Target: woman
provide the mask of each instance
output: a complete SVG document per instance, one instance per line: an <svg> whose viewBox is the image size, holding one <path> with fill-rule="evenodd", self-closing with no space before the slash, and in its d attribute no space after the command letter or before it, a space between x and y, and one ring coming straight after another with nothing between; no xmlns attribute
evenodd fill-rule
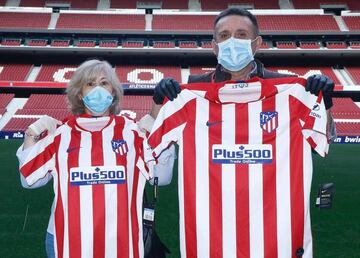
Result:
<svg viewBox="0 0 360 258"><path fill-rule="evenodd" d="M146 140L135 122L123 116L116 116L119 112L119 104L122 94L119 82L113 69L106 61L91 60L83 63L75 72L67 88L67 97L73 116L55 130L58 120L45 116L26 129L24 143L19 149L17 154L21 165L20 169L23 187L38 187L44 185L53 178L55 196L51 211L46 243L48 257L125 257L143 257L143 250L141 217L142 211L142 195L146 180L151 178L153 162L145 164L145 155L152 155L146 145ZM39 140L39 136L46 131L47 135Z"/></svg>

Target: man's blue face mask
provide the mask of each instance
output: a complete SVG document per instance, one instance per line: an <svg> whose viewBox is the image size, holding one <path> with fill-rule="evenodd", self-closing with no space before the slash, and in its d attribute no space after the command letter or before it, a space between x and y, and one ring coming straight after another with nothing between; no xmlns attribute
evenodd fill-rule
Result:
<svg viewBox="0 0 360 258"><path fill-rule="evenodd" d="M90 110L92 114L97 115L101 115L105 113L111 105L113 101L113 98L109 91L100 86L96 86L85 96L83 97L83 101L86 107Z"/></svg>
<svg viewBox="0 0 360 258"><path fill-rule="evenodd" d="M234 72L239 71L246 67L250 62L254 60L253 54L251 46L252 40L248 39L237 39L232 37L220 43L217 43L219 50L217 58L218 59L218 63L222 65L225 69Z"/></svg>

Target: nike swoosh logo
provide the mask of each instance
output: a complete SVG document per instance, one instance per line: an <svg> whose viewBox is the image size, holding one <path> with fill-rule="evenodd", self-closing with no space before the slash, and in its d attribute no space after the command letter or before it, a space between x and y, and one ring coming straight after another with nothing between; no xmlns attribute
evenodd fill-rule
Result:
<svg viewBox="0 0 360 258"><path fill-rule="evenodd" d="M206 126L210 127L211 126L222 123L224 121L222 120L220 121L211 122L207 121L206 124Z"/></svg>
<svg viewBox="0 0 360 258"><path fill-rule="evenodd" d="M72 152L81 148L82 147L71 147L66 150L68 154L69 153Z"/></svg>

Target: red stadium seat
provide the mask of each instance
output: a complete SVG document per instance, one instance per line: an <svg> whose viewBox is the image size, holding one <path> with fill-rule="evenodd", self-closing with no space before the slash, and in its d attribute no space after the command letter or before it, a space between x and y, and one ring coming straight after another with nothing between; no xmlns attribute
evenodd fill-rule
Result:
<svg viewBox="0 0 360 258"><path fill-rule="evenodd" d="M46 0L21 0L20 2L20 6L29 7L44 7L45 5Z"/></svg>
<svg viewBox="0 0 360 258"><path fill-rule="evenodd" d="M201 47L204 48L212 48L212 44L211 41L202 41L201 43Z"/></svg>
<svg viewBox="0 0 360 258"><path fill-rule="evenodd" d="M320 42L304 41L302 42L300 42L299 46L301 47L299 48L306 49L319 49L320 47Z"/></svg>
<svg viewBox="0 0 360 258"><path fill-rule="evenodd" d="M360 67L346 67L344 68L346 71L350 76L354 82L355 83L359 85L360 85Z"/></svg>
<svg viewBox="0 0 360 258"><path fill-rule="evenodd" d="M106 40L108 41L103 40L105 41L100 41L99 46L99 47L110 48L117 48L118 46L118 41L114 40Z"/></svg>
<svg viewBox="0 0 360 258"><path fill-rule="evenodd" d="M347 44L345 42L339 41L328 41L330 42L326 42L326 47L330 49L343 49L347 48Z"/></svg>
<svg viewBox="0 0 360 258"><path fill-rule="evenodd" d="M60 40L54 39L53 41L52 39L51 46L52 47L68 47L70 45L70 41L68 40Z"/></svg>
<svg viewBox="0 0 360 258"><path fill-rule="evenodd" d="M123 98L121 104L121 109L124 110L128 110L132 111L136 113L136 119L138 120L146 114L148 114L152 107L153 101L151 96L123 96Z"/></svg>
<svg viewBox="0 0 360 258"><path fill-rule="evenodd" d="M333 98L333 104L334 104L331 110L333 117L337 119L360 119L360 108L353 102L351 98Z"/></svg>
<svg viewBox="0 0 360 258"><path fill-rule="evenodd" d="M71 115L71 112L67 109L21 109L16 112L16 115L48 115L59 120L63 120Z"/></svg>
<svg viewBox="0 0 360 258"><path fill-rule="evenodd" d="M96 9L98 1L96 0L89 0L85 1L81 0L64 0L56 1L58 0L53 1L43 0L21 0L20 2L20 6L29 7L43 7L47 5L45 4L49 2L52 3L69 3L72 10L73 9Z"/></svg>
<svg viewBox="0 0 360 258"><path fill-rule="evenodd" d="M3 41L1 43L2 45L7 46L20 46L21 44L21 39L3 39Z"/></svg>
<svg viewBox="0 0 360 258"><path fill-rule="evenodd" d="M51 14L49 13L45 13L11 12L0 12L0 28L20 28L43 29L47 29L51 18Z"/></svg>
<svg viewBox="0 0 360 258"><path fill-rule="evenodd" d="M29 64L0 64L0 80L5 81L25 81L33 65Z"/></svg>
<svg viewBox="0 0 360 258"><path fill-rule="evenodd" d="M179 43L179 47L182 48L197 48L198 46L197 47L197 42L195 41L180 41Z"/></svg>
<svg viewBox="0 0 360 258"><path fill-rule="evenodd" d="M42 65L38 75L36 79L36 81L40 81L59 82L65 82L65 83L69 82L77 66L71 65L59 65L53 64L55 65Z"/></svg>
<svg viewBox="0 0 360 258"><path fill-rule="evenodd" d="M30 126L28 125L30 125L35 122L38 118L11 118L10 120L5 126L2 130L3 131L26 131L24 130Z"/></svg>
<svg viewBox="0 0 360 258"><path fill-rule="evenodd" d="M291 41L280 41L276 42L276 47L280 49L296 49L297 47L295 42Z"/></svg>
<svg viewBox="0 0 360 258"><path fill-rule="evenodd" d="M67 109L66 95L45 94L31 94L28 100L24 106L23 109L46 109L44 110L51 109L63 109L61 110Z"/></svg>
<svg viewBox="0 0 360 258"><path fill-rule="evenodd" d="M359 136L360 134L360 123L356 122L336 122L336 126L337 134L340 136Z"/></svg>
<svg viewBox="0 0 360 258"><path fill-rule="evenodd" d="M261 47L259 48L264 49L269 49L270 47L269 43L265 41L262 41Z"/></svg>
<svg viewBox="0 0 360 258"><path fill-rule="evenodd" d="M336 85L340 85L341 84L339 80L336 76L331 67L267 67L267 69L278 72L283 73L290 73L288 74L303 76L307 78L308 77L315 74L323 74L333 79Z"/></svg>
<svg viewBox="0 0 360 258"><path fill-rule="evenodd" d="M136 84L154 84L158 82L163 78L167 77L171 77L178 81L181 81L181 70L179 66L120 66L116 67L116 71L119 78L121 82L126 82Z"/></svg>
<svg viewBox="0 0 360 258"><path fill-rule="evenodd" d="M75 14L69 13L61 13L57 22L56 29L65 29L88 30L140 30L145 31L145 16L138 14L87 14L79 13Z"/></svg>
<svg viewBox="0 0 360 258"><path fill-rule="evenodd" d="M340 31L340 30L335 19L332 15L257 15L258 24L261 31L315 31Z"/></svg>
<svg viewBox="0 0 360 258"><path fill-rule="evenodd" d="M144 46L144 41L123 41L122 43L122 47L127 48L143 48Z"/></svg>
<svg viewBox="0 0 360 258"><path fill-rule="evenodd" d="M353 49L360 49L360 41L352 41L349 43L349 47Z"/></svg>
<svg viewBox="0 0 360 258"><path fill-rule="evenodd" d="M213 23L216 15L161 15L155 14L157 15L153 15L153 19L152 26L153 31L170 31L174 30L179 31L207 31L212 32L213 28Z"/></svg>
<svg viewBox="0 0 360 258"><path fill-rule="evenodd" d="M360 31L360 16L342 16L342 18L350 31ZM360 6L359 9L360 11Z"/></svg>
<svg viewBox="0 0 360 258"><path fill-rule="evenodd" d="M256 9L278 9L279 5L277 0L269 0L265 1L261 0L244 0L232 1L230 0L226 1L218 0L208 1L203 0L201 3L202 10L223 10L227 8L232 5L241 5L252 6Z"/></svg>
<svg viewBox="0 0 360 258"><path fill-rule="evenodd" d="M96 45L96 41L94 40L80 40L77 44L76 46L79 47L95 47Z"/></svg>
<svg viewBox="0 0 360 258"><path fill-rule="evenodd" d="M350 10L360 10L360 2L357 0L292 0L293 4L296 9L318 9L320 8L322 4L332 4L332 5L336 4L343 5L347 6Z"/></svg>
<svg viewBox="0 0 360 258"><path fill-rule="evenodd" d="M1 109L5 109L5 111L7 106L14 97L16 95L12 94L2 94L4 93L0 94L0 107Z"/></svg>
<svg viewBox="0 0 360 258"><path fill-rule="evenodd" d="M47 44L47 40L43 39L32 39L28 41L27 45L30 46L46 46Z"/></svg>
<svg viewBox="0 0 360 258"><path fill-rule="evenodd" d="M175 42L171 41L154 41L153 43L153 47L156 48L175 48Z"/></svg>
<svg viewBox="0 0 360 258"><path fill-rule="evenodd" d="M203 74L214 71L216 69L213 67L207 67L197 66L193 66L195 67L190 67L190 74Z"/></svg>

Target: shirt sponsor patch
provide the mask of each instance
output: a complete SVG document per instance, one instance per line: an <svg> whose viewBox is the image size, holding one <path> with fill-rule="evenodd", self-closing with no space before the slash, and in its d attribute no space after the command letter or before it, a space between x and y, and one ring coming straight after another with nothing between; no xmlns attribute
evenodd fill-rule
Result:
<svg viewBox="0 0 360 258"><path fill-rule="evenodd" d="M108 184L122 184L126 182L126 175L124 166L91 166L89 167L74 167L70 169L70 181L71 185L87 185Z"/></svg>
<svg viewBox="0 0 360 258"><path fill-rule="evenodd" d="M221 164L267 164L272 162L272 144L244 144L228 145L214 144L212 147L212 159L214 163Z"/></svg>

